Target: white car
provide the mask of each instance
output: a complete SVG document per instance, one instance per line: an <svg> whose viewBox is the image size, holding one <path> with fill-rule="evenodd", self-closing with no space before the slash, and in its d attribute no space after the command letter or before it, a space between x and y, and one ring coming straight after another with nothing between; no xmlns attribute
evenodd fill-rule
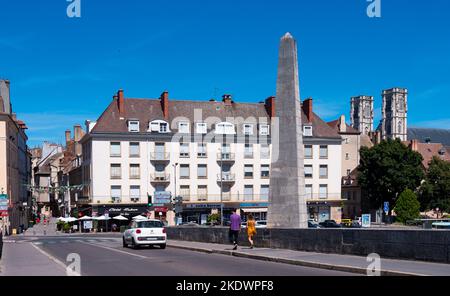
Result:
<svg viewBox="0 0 450 296"><path fill-rule="evenodd" d="M130 246L136 249L141 246L153 246L157 245L162 249L166 248L167 235L164 227L164 223L158 220L150 219L148 220L141 220L133 221L130 229L126 230L123 235L123 248Z"/></svg>

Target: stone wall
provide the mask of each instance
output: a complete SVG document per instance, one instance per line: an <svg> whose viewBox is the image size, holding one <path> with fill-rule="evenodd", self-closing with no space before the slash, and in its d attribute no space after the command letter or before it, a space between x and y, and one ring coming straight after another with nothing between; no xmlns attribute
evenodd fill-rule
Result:
<svg viewBox="0 0 450 296"><path fill-rule="evenodd" d="M327 253L348 254L365 256L371 253L378 253L381 257L429 261L443 263L450 263L450 231L442 230L392 230L370 229L259 229L255 241L255 247L275 248ZM228 244L228 229L219 227L169 227L167 231L169 239L213 243ZM249 245L245 232L241 232L240 243L243 247Z"/></svg>

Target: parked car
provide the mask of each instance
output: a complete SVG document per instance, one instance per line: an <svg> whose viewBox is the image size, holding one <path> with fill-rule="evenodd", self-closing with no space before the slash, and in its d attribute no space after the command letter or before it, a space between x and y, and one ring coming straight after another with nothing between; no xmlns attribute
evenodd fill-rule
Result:
<svg viewBox="0 0 450 296"><path fill-rule="evenodd" d="M344 227L351 227L352 223L352 220L350 219L342 219L341 221L341 225Z"/></svg>
<svg viewBox="0 0 450 296"><path fill-rule="evenodd" d="M308 228L321 228L320 225L314 222L310 221L308 221Z"/></svg>
<svg viewBox="0 0 450 296"><path fill-rule="evenodd" d="M148 220L133 221L130 228L126 230L123 234L123 248L130 246L136 249L142 246L153 246L157 245L162 249L166 248L167 235L164 226L163 222L159 220L150 219Z"/></svg>
<svg viewBox="0 0 450 296"><path fill-rule="evenodd" d="M256 221L255 229L256 228L267 228L267 220L258 220L260 221Z"/></svg>
<svg viewBox="0 0 450 296"><path fill-rule="evenodd" d="M362 228L362 225L357 221L352 221L351 225L348 227L353 228Z"/></svg>
<svg viewBox="0 0 450 296"><path fill-rule="evenodd" d="M320 226L324 228L339 228L343 227L334 220L327 220L318 224L320 225Z"/></svg>

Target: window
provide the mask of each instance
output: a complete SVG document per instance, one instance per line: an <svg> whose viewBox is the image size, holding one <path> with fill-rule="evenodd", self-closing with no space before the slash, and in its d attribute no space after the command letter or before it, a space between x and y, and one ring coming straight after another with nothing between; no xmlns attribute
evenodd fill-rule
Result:
<svg viewBox="0 0 450 296"><path fill-rule="evenodd" d="M113 203L120 203L121 201L121 186L117 186L113 185L112 187L111 185L111 199Z"/></svg>
<svg viewBox="0 0 450 296"><path fill-rule="evenodd" d="M129 154L130 152L130 157L139 157L140 155L140 146L139 142L132 142L130 143L130 147Z"/></svg>
<svg viewBox="0 0 450 296"><path fill-rule="evenodd" d="M312 159L313 157L313 146L311 145L305 145L305 159Z"/></svg>
<svg viewBox="0 0 450 296"><path fill-rule="evenodd" d="M189 170L189 165L187 164L183 164L181 165L180 166L180 178L183 179L188 179L190 175Z"/></svg>
<svg viewBox="0 0 450 296"><path fill-rule="evenodd" d="M196 126L196 132L199 134L207 134L207 123L197 123Z"/></svg>
<svg viewBox="0 0 450 296"><path fill-rule="evenodd" d="M245 165L244 168L244 177L247 178L253 178L253 165Z"/></svg>
<svg viewBox="0 0 450 296"><path fill-rule="evenodd" d="M305 174L305 178L313 178L313 166L311 165L306 165L304 166Z"/></svg>
<svg viewBox="0 0 450 296"><path fill-rule="evenodd" d="M154 159L157 160L164 160L166 159L165 150L165 144L163 143L155 143L155 152Z"/></svg>
<svg viewBox="0 0 450 296"><path fill-rule="evenodd" d="M216 128L215 133L218 134L235 134L235 131L234 124L232 124L227 122L224 122L216 124Z"/></svg>
<svg viewBox="0 0 450 296"><path fill-rule="evenodd" d="M253 144L245 144L244 151L244 158L253 158Z"/></svg>
<svg viewBox="0 0 450 296"><path fill-rule="evenodd" d="M320 165L319 173L319 177L322 178L328 178L328 166L326 165Z"/></svg>
<svg viewBox="0 0 450 296"><path fill-rule="evenodd" d="M243 134L246 135L253 135L253 124L244 124L243 127Z"/></svg>
<svg viewBox="0 0 450 296"><path fill-rule="evenodd" d="M198 178L202 178L203 179L207 178L207 165L205 164L199 164L197 168L197 174Z"/></svg>
<svg viewBox="0 0 450 296"><path fill-rule="evenodd" d="M328 158L328 146L324 145L321 145L320 148L320 157L321 159L325 159Z"/></svg>
<svg viewBox="0 0 450 296"><path fill-rule="evenodd" d="M346 153L346 158L345 156L346 160L349 160L349 153Z"/></svg>
<svg viewBox="0 0 450 296"><path fill-rule="evenodd" d="M270 165L261 165L261 178L269 178L270 174Z"/></svg>
<svg viewBox="0 0 450 296"><path fill-rule="evenodd" d="M189 143L180 143L180 157L183 158L188 158L189 156Z"/></svg>
<svg viewBox="0 0 450 296"><path fill-rule="evenodd" d="M129 132L139 132L139 121L134 120L130 120L129 122L128 120L128 128Z"/></svg>
<svg viewBox="0 0 450 296"><path fill-rule="evenodd" d="M169 128L168 127L168 123L164 121L160 120L156 120L149 123L149 131L152 132L166 133L170 132Z"/></svg>
<svg viewBox="0 0 450 296"><path fill-rule="evenodd" d="M250 201L254 200L253 193L253 185L245 185L244 188L244 201Z"/></svg>
<svg viewBox="0 0 450 296"><path fill-rule="evenodd" d="M130 164L130 179L139 179L140 177L140 165L138 164Z"/></svg>
<svg viewBox="0 0 450 296"><path fill-rule="evenodd" d="M260 200L264 201L268 201L269 199L269 185L261 185L260 194Z"/></svg>
<svg viewBox="0 0 450 296"><path fill-rule="evenodd" d="M322 199L327 199L328 191L328 185L320 185L319 190L319 198Z"/></svg>
<svg viewBox="0 0 450 296"><path fill-rule="evenodd" d="M260 158L263 159L269 159L270 157L270 149L268 144L261 144Z"/></svg>
<svg viewBox="0 0 450 296"><path fill-rule="evenodd" d="M179 122L178 125L178 132L180 133L184 133L186 134L190 133L189 124L189 122L183 121L184 122Z"/></svg>
<svg viewBox="0 0 450 296"><path fill-rule="evenodd" d="M312 184L306 184L305 187L305 195L306 199L313 199L313 195Z"/></svg>
<svg viewBox="0 0 450 296"><path fill-rule="evenodd" d="M344 141L345 139L345 144L349 144L349 138L345 138Z"/></svg>
<svg viewBox="0 0 450 296"><path fill-rule="evenodd" d="M349 169L347 169L347 176L350 176L351 172L351 170Z"/></svg>
<svg viewBox="0 0 450 296"><path fill-rule="evenodd" d="M198 143L198 147L197 156L200 158L206 158L207 156L207 144L205 143Z"/></svg>
<svg viewBox="0 0 450 296"><path fill-rule="evenodd" d="M313 135L312 126L304 126L303 131L303 135L306 137L312 137Z"/></svg>
<svg viewBox="0 0 450 296"><path fill-rule="evenodd" d="M190 186L188 185L181 185L180 188L180 196L182 196L184 202L185 201L190 201Z"/></svg>
<svg viewBox="0 0 450 296"><path fill-rule="evenodd" d="M130 200L133 202L138 202L140 199L140 186L137 186L134 185L130 186Z"/></svg>
<svg viewBox="0 0 450 296"><path fill-rule="evenodd" d="M121 164L111 164L110 170L111 178L112 179L121 179Z"/></svg>
<svg viewBox="0 0 450 296"><path fill-rule="evenodd" d="M262 136L268 136L270 133L270 126L266 124L260 124L259 127L259 134Z"/></svg>
<svg viewBox="0 0 450 296"><path fill-rule="evenodd" d="M197 197L198 201L207 201L207 186L205 185L198 185L197 190Z"/></svg>
<svg viewBox="0 0 450 296"><path fill-rule="evenodd" d="M111 142L110 145L110 156L113 157L120 157L121 155L121 143L119 142Z"/></svg>

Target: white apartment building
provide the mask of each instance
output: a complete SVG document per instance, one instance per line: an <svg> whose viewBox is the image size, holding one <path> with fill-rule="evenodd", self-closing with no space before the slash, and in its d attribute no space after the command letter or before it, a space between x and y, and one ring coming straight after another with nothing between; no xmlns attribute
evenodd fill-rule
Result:
<svg viewBox="0 0 450 296"><path fill-rule="evenodd" d="M269 98L263 103L234 103L230 95L225 95L222 101L206 101L202 102L169 100L168 93L164 92L159 99L124 99L123 91L119 91L112 102L95 123L89 122L86 136L82 139L83 149L83 184L87 184L83 196L88 199L94 215L101 215L107 210L112 217L117 214L134 215L147 212L147 195L152 196L154 207L150 208L151 215L167 220L171 225L174 221L174 213L170 205L158 202L160 196L183 196L183 220L205 223L208 215L218 211L223 206L225 219L235 207L243 213L253 213L258 219L265 219L269 200L269 186L271 155L273 151L271 118L275 113L275 98ZM340 220L339 209L335 209L340 203L341 155L341 137L312 112L312 99L304 103L305 148L313 153L305 159L305 164L312 169L312 176L306 176L306 191L310 196L310 214L318 220L333 219Z"/></svg>

